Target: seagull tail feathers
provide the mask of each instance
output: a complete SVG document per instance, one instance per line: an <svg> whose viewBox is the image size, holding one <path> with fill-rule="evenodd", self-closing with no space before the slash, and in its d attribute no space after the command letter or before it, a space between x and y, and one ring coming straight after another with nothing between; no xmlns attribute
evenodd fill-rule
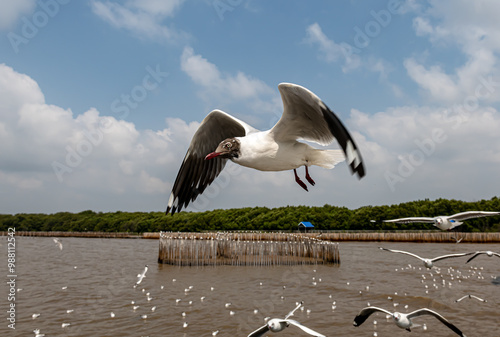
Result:
<svg viewBox="0 0 500 337"><path fill-rule="evenodd" d="M316 149L309 158L312 165L316 165L327 169L331 169L335 167L335 165L345 160L345 156L342 150L324 150Z"/></svg>

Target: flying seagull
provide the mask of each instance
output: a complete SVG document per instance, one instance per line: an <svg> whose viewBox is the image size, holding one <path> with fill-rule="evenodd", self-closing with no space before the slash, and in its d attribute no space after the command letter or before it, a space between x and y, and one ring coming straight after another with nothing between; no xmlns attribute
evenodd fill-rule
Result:
<svg viewBox="0 0 500 337"><path fill-rule="evenodd" d="M366 174L361 155L353 139L338 117L312 92L301 86L288 83L281 83L278 87L285 108L280 119L270 130L260 131L240 120L220 110L214 110L207 115L193 137L174 183L167 207L166 213L179 211L193 201L210 185L223 169L228 159L240 165L263 171L276 171L293 170L296 182L307 191L307 185L298 177L296 169L305 165L305 178L312 185L316 184L307 171L309 166L315 165L330 169L346 158L352 174L356 174L360 179ZM342 150L320 150L297 140L303 140L324 145L330 144L336 139Z"/></svg>
<svg viewBox="0 0 500 337"><path fill-rule="evenodd" d="M263 326L248 335L248 337L260 337L265 335L269 331L275 332L279 332L283 330L291 324L301 329L309 334L313 336L320 337L325 337L325 336L303 325L296 321L288 318L293 315L296 310L300 308L304 304L301 302L296 308L286 315L284 319L280 319L276 318L271 319Z"/></svg>
<svg viewBox="0 0 500 337"><path fill-rule="evenodd" d="M54 243L57 245L60 250L64 249L63 248L63 245L60 239L58 238L53 238Z"/></svg>
<svg viewBox="0 0 500 337"><path fill-rule="evenodd" d="M485 254L490 257L495 256L493 255L500 257L500 254L495 252L489 251L477 251L469 254L474 254L473 256L468 259L466 263L470 262L470 261L478 256L478 255Z"/></svg>
<svg viewBox="0 0 500 337"><path fill-rule="evenodd" d="M482 302L487 302L487 300L481 298L474 295L473 295L470 294L466 295L456 300L455 302L457 302L457 303L461 301L466 298L470 298L471 299L473 298Z"/></svg>
<svg viewBox="0 0 500 337"><path fill-rule="evenodd" d="M462 224L461 221L473 218L500 215L500 212L476 211L467 211L448 216L424 217L414 217L402 218L389 220L385 220L382 222L401 223L414 223L412 222L430 223L442 230L450 230Z"/></svg>
<svg viewBox="0 0 500 337"><path fill-rule="evenodd" d="M449 328L453 331L460 336L465 336L459 329L438 313L429 309L425 308L419 309L407 314L396 312L393 313L381 308L375 307L367 307L361 310L360 312L354 319L353 325L357 327L361 325L373 312L379 311L391 316L397 326L408 331L411 331L411 327L419 326L412 323L411 318L423 315L429 315L433 316L439 320Z"/></svg>
<svg viewBox="0 0 500 337"><path fill-rule="evenodd" d="M135 285L134 284L134 288L138 286L136 285L139 285L146 276L146 274L148 270L148 265L145 265L144 271L140 274L137 275L138 280L137 281Z"/></svg>
<svg viewBox="0 0 500 337"><path fill-rule="evenodd" d="M445 255L433 258L432 259L424 258L412 253L400 250L393 250L380 247L378 247L382 250L389 251L389 252L405 254L416 258L421 260L424 264L426 268L430 269L433 267L433 263L440 260L449 258L458 257L474 254L475 253L462 253Z"/></svg>

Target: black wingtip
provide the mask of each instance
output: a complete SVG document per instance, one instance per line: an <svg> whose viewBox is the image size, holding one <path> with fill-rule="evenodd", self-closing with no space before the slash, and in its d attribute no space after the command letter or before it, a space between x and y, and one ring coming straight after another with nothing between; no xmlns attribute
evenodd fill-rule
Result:
<svg viewBox="0 0 500 337"><path fill-rule="evenodd" d="M165 213L167 216L169 213L173 216L176 212L177 211L181 211L176 208L178 207L172 206L173 207L169 206L168 206Z"/></svg>
<svg viewBox="0 0 500 337"><path fill-rule="evenodd" d="M478 254L477 253L473 253L474 255L467 260L466 263L466 264L470 262L472 260L478 256Z"/></svg>
<svg viewBox="0 0 500 337"><path fill-rule="evenodd" d="M353 322L353 326L358 327L367 319L365 318L364 318L358 315L358 316L355 317Z"/></svg>
<svg viewBox="0 0 500 337"><path fill-rule="evenodd" d="M365 171L364 164L361 162L357 167L353 168L352 167L353 174L356 173L358 174L358 179L362 179L365 175Z"/></svg>
<svg viewBox="0 0 500 337"><path fill-rule="evenodd" d="M332 110L329 109L323 101L324 108L322 108L323 116L327 123L332 134L337 140L343 151L346 156L346 160L350 168L351 174L356 175L360 179L364 177L366 173L362 157L351 135L341 121Z"/></svg>

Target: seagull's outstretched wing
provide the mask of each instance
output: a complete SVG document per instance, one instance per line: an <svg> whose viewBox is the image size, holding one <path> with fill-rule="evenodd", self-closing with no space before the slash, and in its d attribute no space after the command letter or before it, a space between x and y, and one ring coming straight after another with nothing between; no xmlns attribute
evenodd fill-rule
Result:
<svg viewBox="0 0 500 337"><path fill-rule="evenodd" d="M480 211L466 211L468 212L464 212L458 213L448 217L451 220L461 221L473 218L481 217L490 216L500 215L500 212Z"/></svg>
<svg viewBox="0 0 500 337"><path fill-rule="evenodd" d="M470 254L475 254L467 260L466 263L470 262L472 260L478 256L482 254L487 254L491 253L492 256L495 255L499 257L500 257L500 254L495 252L481 251L477 251Z"/></svg>
<svg viewBox="0 0 500 337"><path fill-rule="evenodd" d="M398 223L413 223L417 222L424 223L434 223L434 218L430 217L409 217L405 218L401 218L388 220L383 220L383 222Z"/></svg>
<svg viewBox="0 0 500 337"><path fill-rule="evenodd" d="M472 260L478 256L479 255L483 253L486 253L484 252L477 252L473 253L474 255L467 260L466 263L470 262Z"/></svg>
<svg viewBox="0 0 500 337"><path fill-rule="evenodd" d="M393 316L393 313L381 308L375 307L367 307L363 309L362 309L354 319L353 325L355 326L359 326L366 321L367 318L372 314L377 311L379 311L389 315Z"/></svg>
<svg viewBox="0 0 500 337"><path fill-rule="evenodd" d="M293 316L295 311L299 309L303 304L303 301L301 301L295 308L286 315L284 319L286 320L287 319L291 316Z"/></svg>
<svg viewBox="0 0 500 337"><path fill-rule="evenodd" d="M307 333L313 336L320 337L327 337L303 325L297 321L288 319L286 322L295 326L301 329Z"/></svg>
<svg viewBox="0 0 500 337"><path fill-rule="evenodd" d="M53 238L54 243L57 245L60 250L64 249L63 248L62 242L61 242L59 238Z"/></svg>
<svg viewBox="0 0 500 337"><path fill-rule="evenodd" d="M486 300L474 295L468 294L469 295L464 295L464 296L454 301L458 303L459 302L465 299L466 298L473 298L482 302L487 302L487 300Z"/></svg>
<svg viewBox="0 0 500 337"><path fill-rule="evenodd" d="M394 250L381 247L378 247L382 250L389 251L389 252L405 254L416 258L422 260L424 259L415 254L409 252L398 250Z"/></svg>
<svg viewBox="0 0 500 337"><path fill-rule="evenodd" d="M359 179L365 175L364 165L359 151L351 135L337 116L313 93L307 89L298 85L287 83L281 83L278 87L281 95L284 107L283 116L271 130L276 141L290 141L300 139L317 143L323 145L327 145L332 143L336 138L346 157L352 174L357 174Z"/></svg>
<svg viewBox="0 0 500 337"><path fill-rule="evenodd" d="M439 320L449 328L454 331L454 332L460 336L465 336L456 326L452 324L446 319L438 313L429 309L425 308L422 308L408 314L408 318L410 319L413 317L424 315L429 315L433 316Z"/></svg>
<svg viewBox="0 0 500 337"><path fill-rule="evenodd" d="M247 337L260 337L265 335L265 333L269 331L269 329L268 325L265 325L250 333Z"/></svg>
<svg viewBox="0 0 500 337"><path fill-rule="evenodd" d="M459 302L466 298L469 298L470 295L464 295L464 296L454 301L458 303Z"/></svg>
<svg viewBox="0 0 500 337"><path fill-rule="evenodd" d="M430 260L434 262L437 261L444 259L456 257L466 256L469 255L474 254L474 252L470 252L468 253L464 253L450 254L437 257L436 257Z"/></svg>
<svg viewBox="0 0 500 337"><path fill-rule="evenodd" d="M146 276L146 274L148 270L148 265L146 265L143 272L142 273L137 275L138 281L137 279L136 285L139 285Z"/></svg>
<svg viewBox="0 0 500 337"><path fill-rule="evenodd" d="M227 159L221 158L215 158L211 160L204 160L205 156L216 148L220 142L227 138L236 137L241 137L256 131L253 127L239 120L220 110L213 110L204 119L195 133L190 144L175 181L168 203L166 211L167 215L171 210L172 214L179 211L197 198L213 181L218 176L225 166Z"/></svg>
<svg viewBox="0 0 500 337"><path fill-rule="evenodd" d="M470 298L473 298L482 302L487 302L487 300L486 300L474 295L469 295Z"/></svg>

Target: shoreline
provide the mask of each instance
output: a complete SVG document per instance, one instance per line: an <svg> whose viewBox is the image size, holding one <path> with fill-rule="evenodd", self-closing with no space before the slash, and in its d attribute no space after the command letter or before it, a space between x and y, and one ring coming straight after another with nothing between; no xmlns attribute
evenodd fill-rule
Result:
<svg viewBox="0 0 500 337"><path fill-rule="evenodd" d="M292 234L328 241L334 241L336 242L347 241L416 242L437 243L457 243L457 239L462 243L500 243L500 232L398 232L333 232L311 233L294 233ZM49 232L29 231L16 231L15 236L32 237L62 237L97 238L136 239L160 239L160 232L135 233L113 232L71 232L53 231ZM266 240L267 237L275 237L276 232L234 232L244 236L248 240ZM194 238L202 236L207 233L189 232L180 232L177 234L187 237ZM0 236L7 236L8 231L0 232Z"/></svg>

